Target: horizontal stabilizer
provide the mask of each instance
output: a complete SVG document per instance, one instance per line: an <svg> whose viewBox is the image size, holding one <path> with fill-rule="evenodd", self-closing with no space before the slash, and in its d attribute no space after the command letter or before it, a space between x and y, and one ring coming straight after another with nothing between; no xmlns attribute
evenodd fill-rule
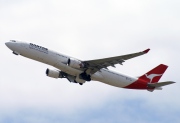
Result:
<svg viewBox="0 0 180 123"><path fill-rule="evenodd" d="M160 87L171 84L176 83L172 81L166 81L166 82L152 83L148 83L149 88L150 87L151 87L155 88L153 87L157 88Z"/></svg>

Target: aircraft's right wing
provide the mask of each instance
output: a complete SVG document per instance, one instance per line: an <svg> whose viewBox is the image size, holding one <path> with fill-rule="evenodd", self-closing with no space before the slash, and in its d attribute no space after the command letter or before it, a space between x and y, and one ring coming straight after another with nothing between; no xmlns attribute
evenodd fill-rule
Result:
<svg viewBox="0 0 180 123"><path fill-rule="evenodd" d="M125 55L113 57L101 59L94 60L84 61L86 64L87 68L92 72L89 73L94 73L103 68L106 68L110 66L115 67L114 65L117 64L121 64L122 66L122 63L129 59L143 55L147 53L149 53L147 52L151 49L146 49L146 50L139 52Z"/></svg>

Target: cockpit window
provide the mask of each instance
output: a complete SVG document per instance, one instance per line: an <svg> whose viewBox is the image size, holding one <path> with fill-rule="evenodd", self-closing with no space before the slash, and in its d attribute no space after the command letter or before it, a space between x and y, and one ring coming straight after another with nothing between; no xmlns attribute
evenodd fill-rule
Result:
<svg viewBox="0 0 180 123"><path fill-rule="evenodd" d="M15 40L11 40L11 42L17 42Z"/></svg>

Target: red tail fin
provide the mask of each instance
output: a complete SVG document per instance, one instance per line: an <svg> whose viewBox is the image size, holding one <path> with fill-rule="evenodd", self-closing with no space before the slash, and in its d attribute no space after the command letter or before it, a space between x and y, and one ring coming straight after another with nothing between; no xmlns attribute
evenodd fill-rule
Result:
<svg viewBox="0 0 180 123"><path fill-rule="evenodd" d="M160 79L168 67L168 66L161 64L160 65L151 70L145 74L139 77L139 79L140 79L148 83L157 83Z"/></svg>

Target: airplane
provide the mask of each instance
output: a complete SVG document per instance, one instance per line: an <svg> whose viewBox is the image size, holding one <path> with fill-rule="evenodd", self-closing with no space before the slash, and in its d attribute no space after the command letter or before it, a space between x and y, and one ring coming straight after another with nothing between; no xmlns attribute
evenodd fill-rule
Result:
<svg viewBox="0 0 180 123"><path fill-rule="evenodd" d="M13 51L13 54L23 56L52 66L56 68L57 69L51 69L47 68L45 73L49 77L56 78L65 78L74 83L78 83L82 85L87 81L99 81L106 84L117 87L129 89L147 90L151 92L155 90L162 90L162 86L163 86L175 83L174 81L159 82L160 79L168 67L167 65L161 64L156 67L148 72L138 77L133 77L112 71L107 68L111 66L115 67L116 63L122 65L126 60L143 55L148 53L150 49L147 49L143 51L130 54L113 57L100 59L83 61L63 54L54 51L42 46L37 45L33 43L28 43L20 41L14 40L10 40L10 41L5 43L5 44L9 49Z"/></svg>

